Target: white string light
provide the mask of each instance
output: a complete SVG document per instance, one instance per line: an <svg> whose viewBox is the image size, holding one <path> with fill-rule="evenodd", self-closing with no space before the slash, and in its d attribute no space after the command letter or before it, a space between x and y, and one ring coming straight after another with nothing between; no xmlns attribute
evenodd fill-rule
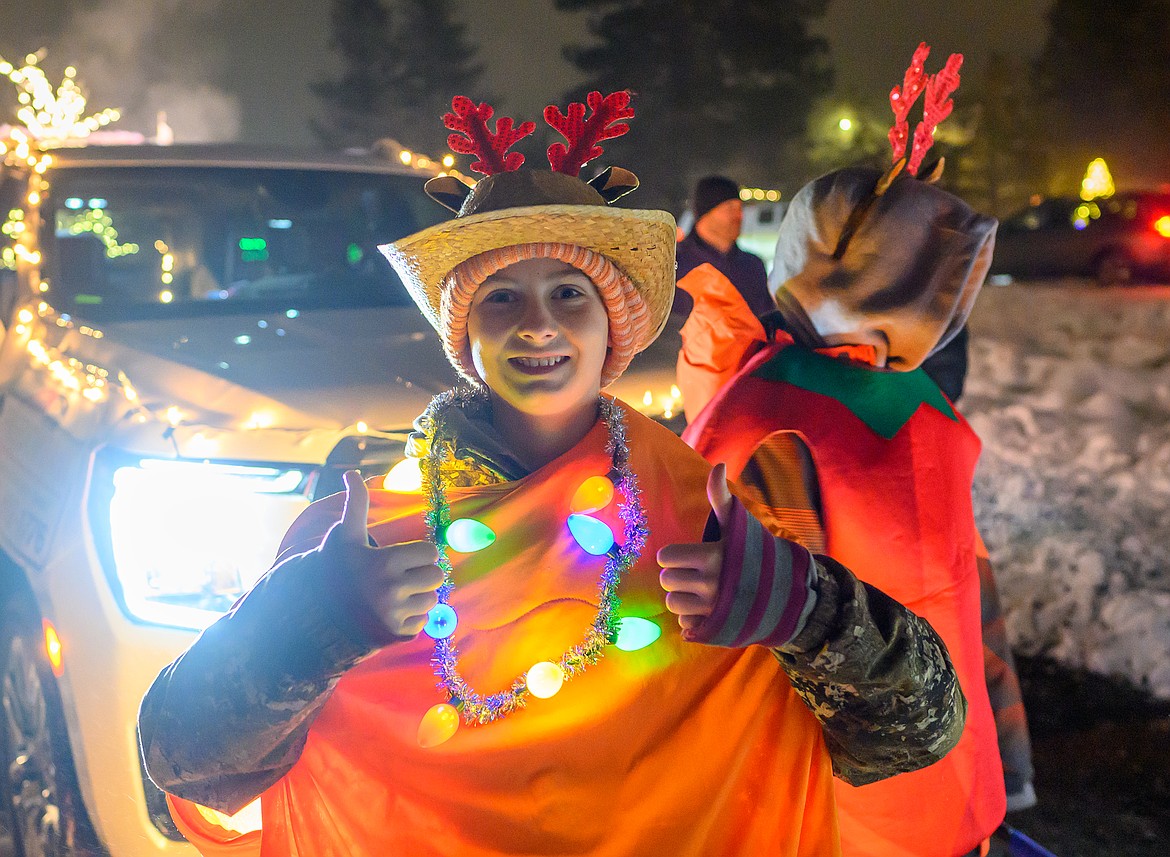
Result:
<svg viewBox="0 0 1170 857"><path fill-rule="evenodd" d="M16 87L19 106L16 115L30 137L44 147L56 146L82 141L92 133L118 119L120 112L112 107L86 116L87 100L76 80L76 69L71 66L66 68L61 82L55 89L38 64L41 57L30 53L25 59L25 64L18 68L0 56L0 72Z"/></svg>

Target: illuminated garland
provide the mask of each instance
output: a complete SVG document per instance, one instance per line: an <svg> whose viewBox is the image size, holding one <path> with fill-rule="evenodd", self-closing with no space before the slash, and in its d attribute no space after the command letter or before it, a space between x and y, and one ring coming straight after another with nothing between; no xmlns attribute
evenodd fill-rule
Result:
<svg viewBox="0 0 1170 857"><path fill-rule="evenodd" d="M453 524L446 497L443 464L452 442L444 418L446 410L484 400L484 394L466 390L454 390L436 396L422 418L431 432L430 447L422 463L423 489L429 505L425 516L430 538L438 549L438 564L444 574L444 582L437 592L439 605L432 613L432 623L444 628L434 642L434 669L450 700L429 710L420 729L419 743L429 747L448 739L458 725L458 711L466 723L485 725L524 707L529 695L552 696L562 681L575 676L600 659L606 646L618 642L619 622L617 612L621 602L616 592L623 574L638 561L649 533L635 473L629 467L629 453L624 418L617 404L601 397L598 411L608 430L607 451L614 466L609 478L624 495L618 509L624 525L624 544L600 548L607 558L599 582L600 607L582 642L566 652L557 663L543 662L514 680L508 689L485 697L470 687L458 671L458 651L450 635L455 623L454 611L449 607L449 597L455 586L449 554L449 531ZM534 693L530 685L535 671L552 679L552 693ZM427 722L438 720L441 736L436 739ZM573 534L588 552L599 553L596 548L587 547L576 529Z"/></svg>
<svg viewBox="0 0 1170 857"><path fill-rule="evenodd" d="M17 89L20 106L16 115L34 139L43 144L57 145L80 140L119 118L119 111L111 108L86 116L87 100L75 79L76 71L73 67L66 67L62 81L55 90L38 64L40 57L35 53L25 57L25 65L18 68L0 56L0 75L6 76Z"/></svg>

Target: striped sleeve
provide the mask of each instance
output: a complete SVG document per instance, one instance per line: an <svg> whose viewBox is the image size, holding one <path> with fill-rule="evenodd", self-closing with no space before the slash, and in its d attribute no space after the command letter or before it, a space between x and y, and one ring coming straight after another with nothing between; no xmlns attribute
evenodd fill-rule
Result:
<svg viewBox="0 0 1170 857"><path fill-rule="evenodd" d="M724 550L720 580L714 609L702 624L683 635L690 641L719 646L741 648L750 645L761 645L774 648L786 645L800 632L815 603L815 565L808 550L796 543L773 535L733 496L730 518L722 533L713 513L704 534L704 542L722 538Z"/></svg>

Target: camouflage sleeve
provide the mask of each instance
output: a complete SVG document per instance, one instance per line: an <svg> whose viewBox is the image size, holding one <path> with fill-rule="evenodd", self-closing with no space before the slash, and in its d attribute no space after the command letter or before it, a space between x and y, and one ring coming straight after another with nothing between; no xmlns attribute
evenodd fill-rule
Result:
<svg viewBox="0 0 1170 857"><path fill-rule="evenodd" d="M323 586L325 573L317 549L289 557L273 568L231 611L203 632L190 648L161 672L144 698L139 713L139 732L144 763L151 780L166 792L229 814L237 811L282 777L298 760L311 725L343 673L376 648L366 628L354 620L352 609L335 587Z"/></svg>
<svg viewBox="0 0 1170 857"><path fill-rule="evenodd" d="M836 775L851 785L862 785L928 766L942 758L958 742L965 723L966 703L944 643L928 623L877 589L858 580L849 570L829 557L816 556L816 604L803 629L789 645L773 650L793 685L821 723Z"/></svg>

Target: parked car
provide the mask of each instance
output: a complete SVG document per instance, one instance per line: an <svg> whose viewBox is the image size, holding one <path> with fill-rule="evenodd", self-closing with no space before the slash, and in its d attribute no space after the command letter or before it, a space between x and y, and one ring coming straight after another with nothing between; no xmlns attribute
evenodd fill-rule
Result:
<svg viewBox="0 0 1170 857"><path fill-rule="evenodd" d="M992 274L1018 277L1049 276L1092 276L1103 284L1126 284L1140 277L1170 277L1170 193L1131 192L1091 201L1069 198L1045 199L1005 220L998 228Z"/></svg>
<svg viewBox="0 0 1170 857"><path fill-rule="evenodd" d="M375 246L436 222L446 213L421 192L426 173L382 158L287 155L219 147L141 147L58 149L46 160L10 156L0 169L0 213L5 213L0 279L0 856L109 853L116 857L194 854L169 819L162 794L143 776L136 737L137 706L153 678L267 569L287 524L312 500L340 489L344 469L383 474L402 458L405 435L432 395L455 381L435 336ZM672 393L677 330L635 363L616 392L654 415L671 417L680 410Z"/></svg>

